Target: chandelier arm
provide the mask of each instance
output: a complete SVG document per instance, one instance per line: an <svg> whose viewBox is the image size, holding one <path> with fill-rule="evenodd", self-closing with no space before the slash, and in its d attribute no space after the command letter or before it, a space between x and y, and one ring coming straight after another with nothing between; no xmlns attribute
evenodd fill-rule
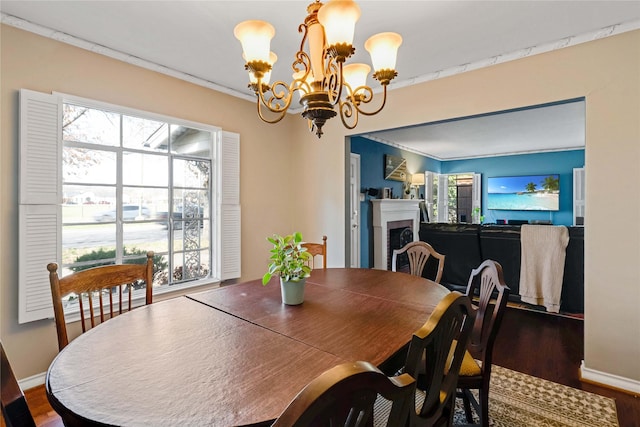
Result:
<svg viewBox="0 0 640 427"><path fill-rule="evenodd" d="M346 84L343 79L343 62L337 61L332 56L328 56L329 58L326 65L324 75L325 73L325 84L326 90L329 96L329 100L332 105L339 104L343 89L344 84ZM325 57L327 56L325 52Z"/></svg>
<svg viewBox="0 0 640 427"><path fill-rule="evenodd" d="M289 87L285 82L279 81L275 82L265 90L264 90L260 79L258 84L259 90L255 91L258 97L258 104L262 103L266 108L275 113L286 112L288 109L291 103L293 93L296 89L292 88L295 81ZM273 94L266 99L265 94L266 92L270 92ZM284 88L280 91L277 91L276 88L280 86ZM283 104L277 104L280 100Z"/></svg>
<svg viewBox="0 0 640 427"><path fill-rule="evenodd" d="M355 104L353 101L352 97L348 97L343 101L339 101L339 107L340 117L343 124L345 128L349 129L353 129L357 126L358 122L358 114L359 110L356 106L354 109ZM347 119L351 118L353 116L353 124L351 125L347 123Z"/></svg>
<svg viewBox="0 0 640 427"><path fill-rule="evenodd" d="M261 103L259 99L256 104L257 106L257 110L259 118L264 122L271 124L273 124L277 123L283 119L286 114L286 110L282 110L279 115L279 116L272 120L267 119L263 114L262 111L261 105L265 105ZM269 111L274 111L267 107Z"/></svg>
<svg viewBox="0 0 640 427"><path fill-rule="evenodd" d="M336 100L340 100L342 93L344 84L342 83L345 83L343 79L343 63L342 61L338 61L339 74L338 89L338 93L336 99ZM334 106L337 102L338 101L334 101Z"/></svg>
<svg viewBox="0 0 640 427"><path fill-rule="evenodd" d="M366 116L371 116L376 114L380 112L384 107L386 103L387 95L387 85L383 85L383 99L382 103L377 110L370 112L365 111L360 108L359 104L369 103L373 98L373 97L372 93L371 96L364 100L359 103L354 103L354 106L357 111L362 114ZM367 87L366 88L370 91L372 90L371 89Z"/></svg>

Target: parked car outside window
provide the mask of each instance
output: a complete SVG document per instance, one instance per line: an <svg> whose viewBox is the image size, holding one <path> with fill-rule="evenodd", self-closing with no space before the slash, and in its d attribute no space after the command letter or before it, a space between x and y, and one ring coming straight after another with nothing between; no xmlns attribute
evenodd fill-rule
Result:
<svg viewBox="0 0 640 427"><path fill-rule="evenodd" d="M141 207L138 205L124 205L122 213L122 220L129 221L150 218L151 214L150 210L145 207ZM94 219L98 222L116 221L116 209L112 209L105 211L99 212L94 215Z"/></svg>
<svg viewBox="0 0 640 427"><path fill-rule="evenodd" d="M203 216L204 212L202 207L198 207L193 205L185 212L183 212L183 205L176 205L174 209L175 209L172 215L174 227L174 229L182 229L184 221L191 221L197 218L199 219L199 224L202 229L203 225ZM161 220L165 220L165 228L168 228L168 221L169 216L168 212L157 212L156 218Z"/></svg>

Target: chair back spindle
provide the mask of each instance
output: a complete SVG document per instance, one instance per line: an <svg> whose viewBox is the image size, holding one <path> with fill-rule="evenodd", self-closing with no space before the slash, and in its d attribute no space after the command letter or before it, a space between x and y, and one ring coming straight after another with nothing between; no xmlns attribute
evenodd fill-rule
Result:
<svg viewBox="0 0 640 427"><path fill-rule="evenodd" d="M474 407L480 419L480 426L489 426L489 393L493 347L507 304L510 291L509 287L505 284L501 265L497 261L487 260L471 272L467 288L467 294L474 302L475 319L466 356L464 360L462 372L458 379L458 388L461 390L467 421L472 422L471 406ZM479 390L478 401L471 391L475 389Z"/></svg>
<svg viewBox="0 0 640 427"><path fill-rule="evenodd" d="M69 296L78 299L81 325L83 333L96 326L98 317L100 323L132 309L132 296L135 287L145 285L145 304L152 304L153 270L153 252L147 252L145 264L124 264L100 266L77 272L61 278L58 274L58 266L55 262L47 265L49 275L58 339L59 350L63 349L69 342L64 312L63 299ZM114 293L118 294L114 301ZM126 292L128 298L123 298Z"/></svg>
<svg viewBox="0 0 640 427"><path fill-rule="evenodd" d="M423 327L414 333L410 342L404 371L416 379L420 375L423 381L425 391L424 402L411 412L411 424L417 426L451 425L453 417L457 380L473 323L473 312L469 298L457 292L452 292L445 296L437 306Z"/></svg>
<svg viewBox="0 0 640 427"><path fill-rule="evenodd" d="M415 241L409 243L402 248L393 250L391 265L392 271L397 271L398 256L402 254L406 253L409 261L409 273L412 275L422 277L424 269L430 257L437 259L437 269L434 277L429 278L437 283L440 283L444 269L445 255L438 253L432 246L425 242L421 241Z"/></svg>
<svg viewBox="0 0 640 427"><path fill-rule="evenodd" d="M364 427L373 425L374 405L379 394L384 399L391 402L391 409L386 420L376 420L376 425L385 425L389 427L405 427L413 402L415 391L415 380L407 373L396 377L388 377L369 362L358 361L344 363L326 371L307 385L292 401L271 427L306 427L343 426Z"/></svg>

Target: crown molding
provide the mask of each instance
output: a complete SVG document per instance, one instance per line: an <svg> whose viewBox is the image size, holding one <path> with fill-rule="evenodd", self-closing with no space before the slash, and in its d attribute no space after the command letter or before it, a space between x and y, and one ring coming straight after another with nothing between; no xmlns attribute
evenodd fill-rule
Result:
<svg viewBox="0 0 640 427"><path fill-rule="evenodd" d="M58 31L27 21L17 17L0 12L1 23L30 32L64 43L77 47L143 68L163 74L226 94L236 97L255 102L255 96L237 91L224 86L219 85L211 81L194 76L138 57L72 36L63 32Z"/></svg>
<svg viewBox="0 0 640 427"><path fill-rule="evenodd" d="M539 54L553 51L580 44L589 42L635 30L640 29L640 20L634 20L612 25L599 30L567 37L563 39L502 54L481 60L441 70L394 83L389 84L390 89L398 88L417 84L466 72Z"/></svg>
<svg viewBox="0 0 640 427"><path fill-rule="evenodd" d="M255 97L195 76L119 51L58 31L0 12L1 23L27 31L131 64L143 68L160 73L248 101L255 102ZM635 30L640 29L640 20L634 20L609 26L599 30L568 37L552 42L534 46L469 63L394 82L389 85L390 90L414 85L486 67L568 47ZM299 109L289 109L288 113L297 114L303 110Z"/></svg>
<svg viewBox="0 0 640 427"><path fill-rule="evenodd" d="M484 154L469 156L447 157L445 158L421 151L411 147L368 134L361 134L357 136L376 142L397 148L404 151L412 153L439 161L446 161L465 160L485 158L490 158L507 156L544 153L570 151L582 149L578 147L561 147L543 150L531 150L512 152L503 152L488 154Z"/></svg>

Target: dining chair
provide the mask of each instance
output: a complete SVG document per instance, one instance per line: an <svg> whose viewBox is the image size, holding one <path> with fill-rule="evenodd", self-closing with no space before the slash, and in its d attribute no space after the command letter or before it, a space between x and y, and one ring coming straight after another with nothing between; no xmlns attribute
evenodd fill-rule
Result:
<svg viewBox="0 0 640 427"><path fill-rule="evenodd" d="M324 372L301 390L271 426L276 427L353 426L372 426L374 404L379 395L391 403L391 412L381 425L402 427L406 425L415 393L415 379L408 374L402 374L396 377L388 377L369 362L359 361L341 364Z"/></svg>
<svg viewBox="0 0 640 427"><path fill-rule="evenodd" d="M397 259L399 255L406 253L408 257L409 263L410 274L417 276L422 277L424 269L430 257L432 257L437 260L437 269L434 275L436 276L429 278L439 284L444 270L445 255L439 253L428 243L421 241L415 241L409 243L402 248L393 250L391 266L393 272L397 271Z"/></svg>
<svg viewBox="0 0 640 427"><path fill-rule="evenodd" d="M326 235L322 237L323 243L303 243L302 246L307 249L307 252L311 254L312 258L311 263L311 268L315 268L315 256L323 256L323 269L327 269L327 237Z"/></svg>
<svg viewBox="0 0 640 427"><path fill-rule="evenodd" d="M152 304L153 270L153 262L154 252L148 251L146 257L146 264L123 264L99 266L84 270L59 278L58 273L58 266L55 262L47 265L50 282L58 340L59 350L63 349L69 342L66 326L63 303L65 297L70 296L78 299L81 320L82 332L95 326L98 315L101 323L107 320L132 309L132 296L134 288L140 286L144 283L146 289L145 298L145 304ZM128 294L127 301L123 300L123 293ZM93 308L97 302L99 314ZM88 310L85 309L85 301L88 301ZM109 312L105 314L105 305Z"/></svg>
<svg viewBox="0 0 640 427"><path fill-rule="evenodd" d="M4 421L7 427L35 427L36 425L25 398L12 369L7 357L2 343L0 342L1 363L0 364L0 382L1 408Z"/></svg>
<svg viewBox="0 0 640 427"><path fill-rule="evenodd" d="M475 313L475 318L470 340L463 360L458 382L459 395L463 400L467 420L470 424L473 420L471 409L472 404L479 417L481 425L485 427L489 426L489 390L492 362L492 350L507 304L510 288L505 284L501 265L497 262L492 260L486 260L471 272L466 294L472 299ZM475 398L471 391L475 389L479 390L479 403Z"/></svg>
<svg viewBox="0 0 640 427"><path fill-rule="evenodd" d="M473 310L468 296L455 291L446 295L438 304L425 324L412 335L403 371L418 379L415 410L410 412L411 426L447 426L452 425L458 377L473 323ZM422 396L420 390L424 392Z"/></svg>

